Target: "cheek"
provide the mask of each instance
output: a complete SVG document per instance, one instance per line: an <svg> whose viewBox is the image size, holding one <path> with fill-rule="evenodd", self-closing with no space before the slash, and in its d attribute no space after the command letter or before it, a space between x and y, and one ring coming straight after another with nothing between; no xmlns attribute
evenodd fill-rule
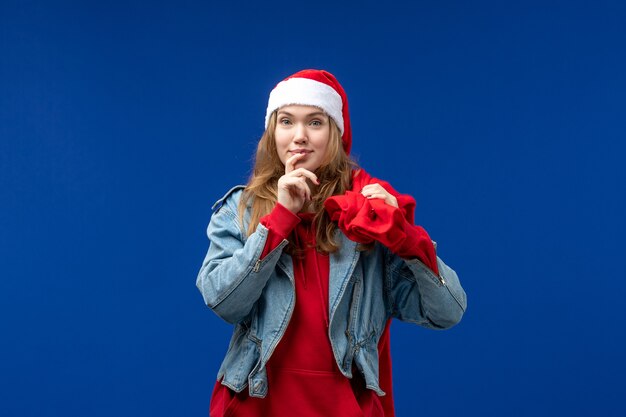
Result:
<svg viewBox="0 0 626 417"><path fill-rule="evenodd" d="M275 140L276 148L280 150L282 148L283 148L286 142L285 139L285 135L281 134L280 131L277 130L274 135Z"/></svg>
<svg viewBox="0 0 626 417"><path fill-rule="evenodd" d="M286 152L288 148L289 142L290 141L286 140L285 135L281 135L277 132L275 135L275 142L276 150L281 161L284 165L286 158Z"/></svg>
<svg viewBox="0 0 626 417"><path fill-rule="evenodd" d="M324 132L326 133L321 133L317 138L316 136L315 144L316 148L321 151L326 151L329 145L330 140L330 136L328 132Z"/></svg>

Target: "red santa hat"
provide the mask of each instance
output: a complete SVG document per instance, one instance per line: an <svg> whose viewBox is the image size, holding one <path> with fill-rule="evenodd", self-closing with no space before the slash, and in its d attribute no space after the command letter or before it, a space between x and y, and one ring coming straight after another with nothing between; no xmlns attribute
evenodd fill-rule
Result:
<svg viewBox="0 0 626 417"><path fill-rule="evenodd" d="M275 110L288 105L308 105L320 108L334 120L342 135L343 147L346 153L350 153L352 140L347 97L343 88L332 74L323 70L306 69L298 72L288 77L282 81L271 91L266 112L265 127L267 128L270 116Z"/></svg>

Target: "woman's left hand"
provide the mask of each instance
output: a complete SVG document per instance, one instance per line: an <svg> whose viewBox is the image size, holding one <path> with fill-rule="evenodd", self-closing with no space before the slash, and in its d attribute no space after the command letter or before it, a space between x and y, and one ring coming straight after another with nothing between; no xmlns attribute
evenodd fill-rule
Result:
<svg viewBox="0 0 626 417"><path fill-rule="evenodd" d="M365 197L369 199L380 199L384 200L386 204L398 208L398 204L397 199L383 188L380 184L376 183L372 184L369 184L363 187L360 193Z"/></svg>

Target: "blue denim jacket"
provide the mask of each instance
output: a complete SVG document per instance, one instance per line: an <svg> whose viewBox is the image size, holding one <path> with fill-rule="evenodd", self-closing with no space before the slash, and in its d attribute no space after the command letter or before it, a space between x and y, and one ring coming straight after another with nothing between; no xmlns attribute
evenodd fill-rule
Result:
<svg viewBox="0 0 626 417"><path fill-rule="evenodd" d="M260 260L269 230L260 223L255 232L248 237L246 233L250 210L244 214L244 225L239 221L238 208L243 186L236 186L213 206L214 212L207 230L210 246L197 278L197 285L207 305L224 320L235 325L229 347L218 373L218 380L238 393L248 386L250 397L266 397L268 390L266 365L288 326L295 305L294 274L291 256L283 252L287 239ZM403 260L378 243L369 251L357 251L357 245L338 230L337 235L341 249L330 255L329 296L329 337L336 362L341 372L348 378L352 377L353 363L363 376L367 387L384 396L379 384L378 341L390 317L436 329L447 329L459 322L466 308L466 296L455 272L438 258L439 277L418 260Z"/></svg>

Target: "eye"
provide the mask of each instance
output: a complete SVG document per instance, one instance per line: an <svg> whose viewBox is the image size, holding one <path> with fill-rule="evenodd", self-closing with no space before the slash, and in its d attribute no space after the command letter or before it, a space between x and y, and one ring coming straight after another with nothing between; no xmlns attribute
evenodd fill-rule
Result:
<svg viewBox="0 0 626 417"><path fill-rule="evenodd" d="M287 126L285 125L290 125L291 123L291 121L287 118L283 118L279 120L279 124L283 125Z"/></svg>
<svg viewBox="0 0 626 417"><path fill-rule="evenodd" d="M319 120L315 119L310 122L310 125L313 126L317 127L318 126L322 126L322 124L323 124L321 120Z"/></svg>

